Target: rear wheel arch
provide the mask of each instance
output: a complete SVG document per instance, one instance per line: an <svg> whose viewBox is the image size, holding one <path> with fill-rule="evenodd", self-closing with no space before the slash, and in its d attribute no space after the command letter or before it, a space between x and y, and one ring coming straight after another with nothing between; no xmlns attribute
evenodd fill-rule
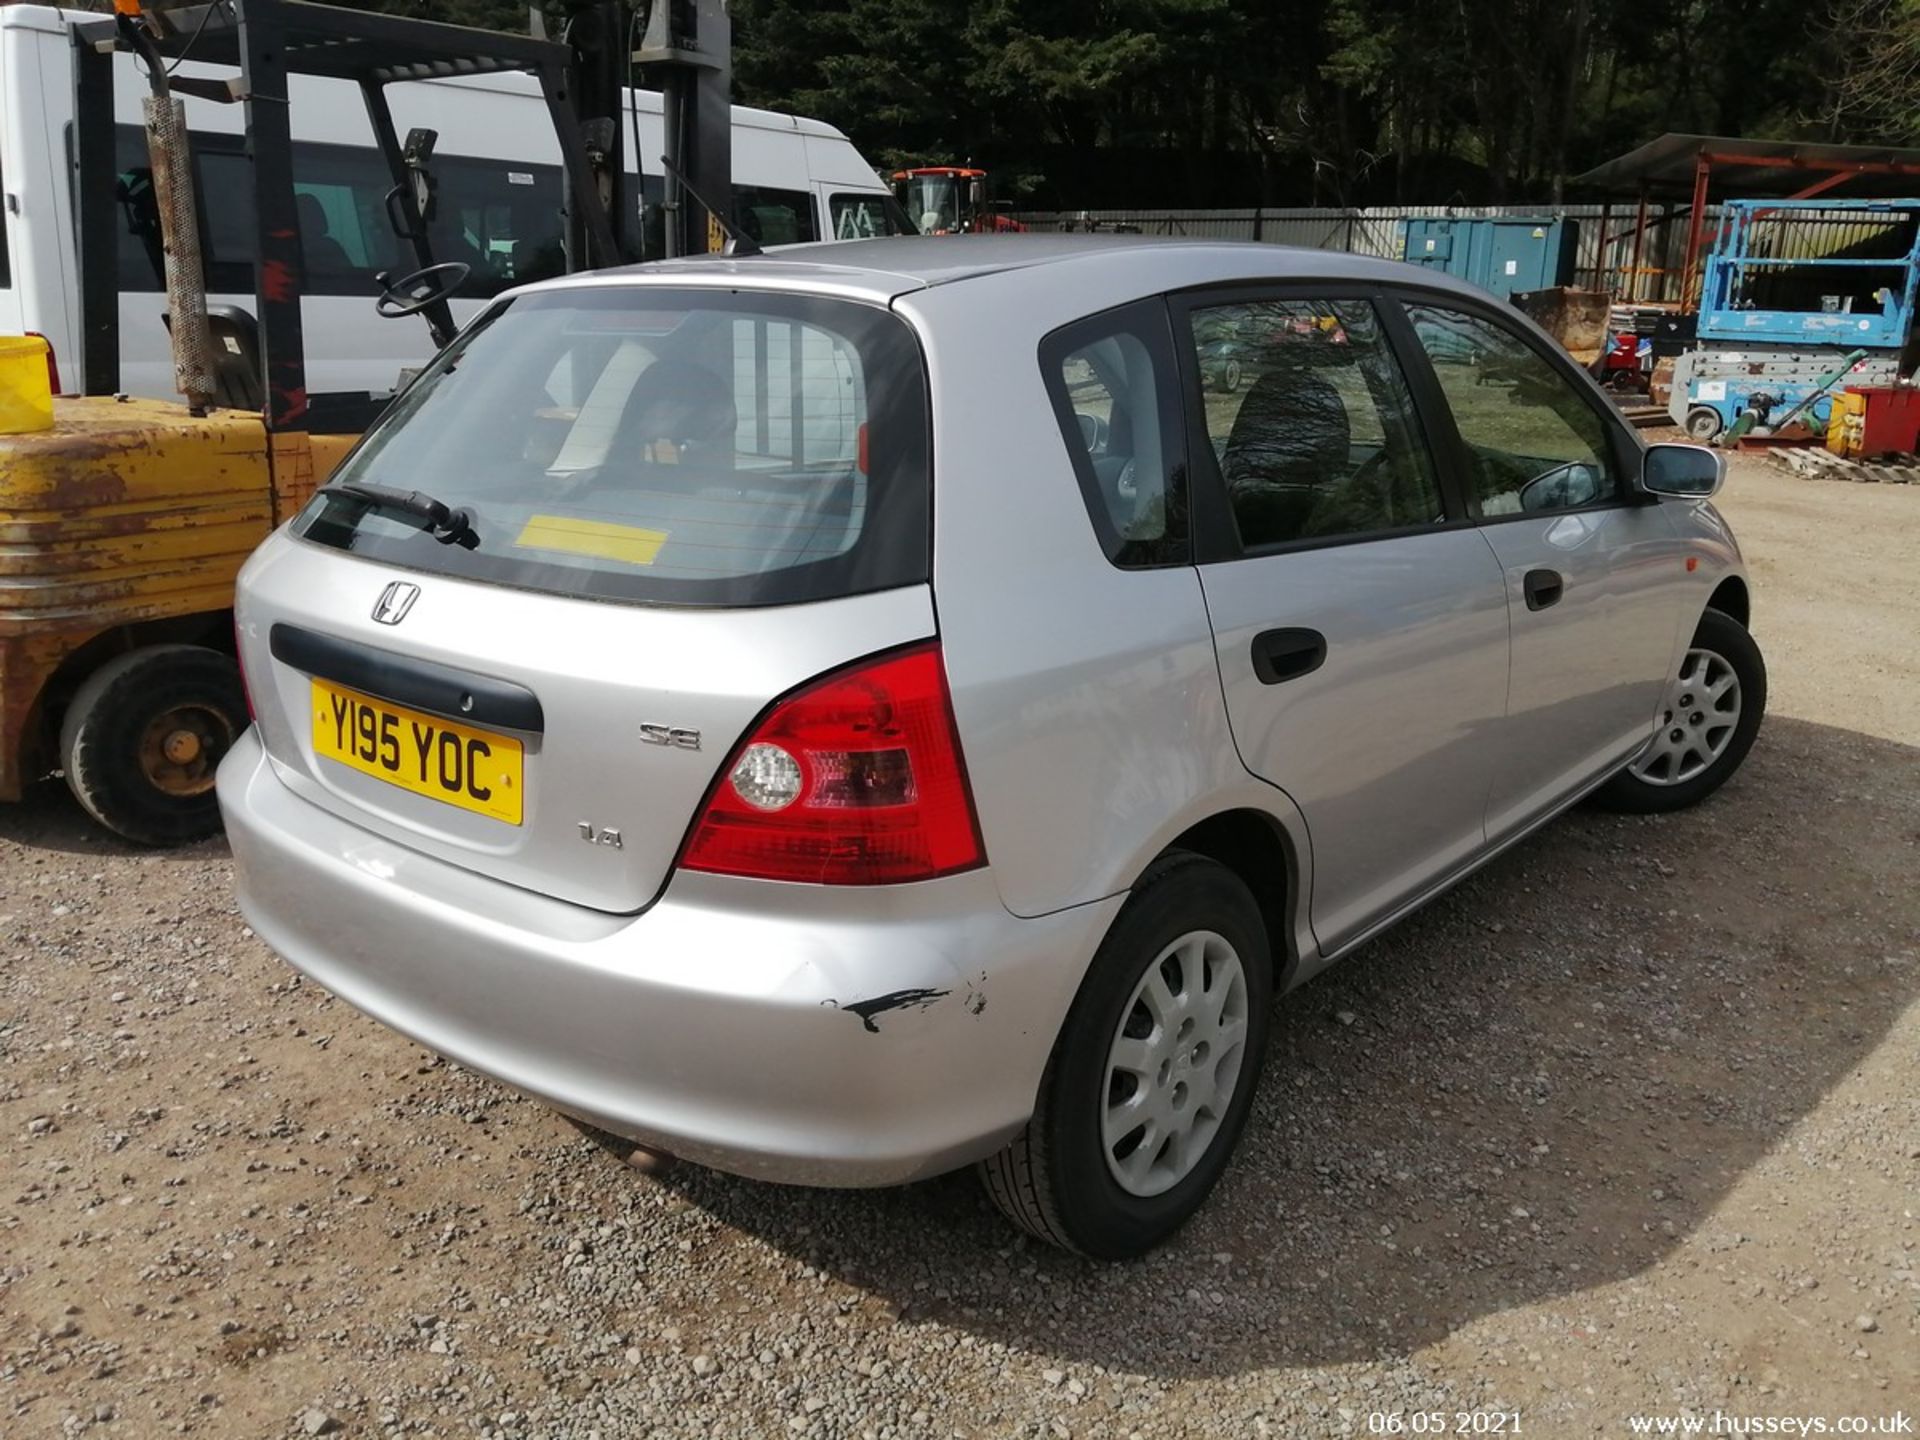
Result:
<svg viewBox="0 0 1920 1440"><path fill-rule="evenodd" d="M1299 960L1295 945L1296 902L1300 893L1300 871L1289 835L1275 816L1253 808L1237 808L1208 816L1174 837L1143 870L1131 888L1136 888L1165 859L1180 852L1205 856L1233 872L1252 893L1261 913L1270 945L1274 993L1285 989Z"/></svg>
<svg viewBox="0 0 1920 1440"><path fill-rule="evenodd" d="M1750 594L1747 584L1740 576L1730 575L1721 581L1709 598L1707 604L1708 608L1727 614L1744 628L1750 628Z"/></svg>

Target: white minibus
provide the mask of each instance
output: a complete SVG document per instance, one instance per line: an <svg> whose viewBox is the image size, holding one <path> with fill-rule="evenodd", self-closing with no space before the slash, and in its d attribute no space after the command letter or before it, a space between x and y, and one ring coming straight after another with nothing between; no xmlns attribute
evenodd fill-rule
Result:
<svg viewBox="0 0 1920 1440"><path fill-rule="evenodd" d="M423 321L377 318L375 274L415 269L411 250L393 234L384 202L391 183L356 86L343 80L293 75L290 120L305 272L302 307L308 384L312 391L391 391L404 370L425 362L433 348ZM462 324L488 298L509 286L557 273L561 266L561 158L537 84L530 75L510 74L390 85L386 91L398 132L428 126L439 136L431 167L438 186L432 242L436 260L460 260L472 268L452 307ZM77 389L78 300L71 184L74 90L70 24L83 13L35 5L2 5L0 26L0 333L37 333L48 338L66 389ZM762 245L894 234L888 189L843 133L819 121L737 106L733 112L733 205L739 226ZM158 228L141 117L147 82L132 54L115 56L121 383L127 393L168 398L172 388ZM253 310L252 220L241 107L188 96L209 303ZM630 90L624 149L647 209L648 254L659 254L661 95ZM230 72L188 60L178 74L224 78Z"/></svg>

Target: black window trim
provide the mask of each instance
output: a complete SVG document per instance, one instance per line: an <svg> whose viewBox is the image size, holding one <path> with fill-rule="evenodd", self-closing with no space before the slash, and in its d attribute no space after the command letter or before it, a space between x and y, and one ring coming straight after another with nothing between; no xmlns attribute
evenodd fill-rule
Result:
<svg viewBox="0 0 1920 1440"><path fill-rule="evenodd" d="M1116 569L1133 570L1184 567L1195 563L1194 487L1191 482L1189 426L1181 393L1181 356L1164 297L1148 296L1075 319L1041 337L1036 353L1044 391L1052 409L1091 524L1103 555ZM1162 440L1168 464L1164 480L1168 501L1169 533L1159 541L1128 540L1121 537L1110 516L1068 396L1060 378L1065 358L1088 343L1122 330L1132 331L1147 343L1156 363L1156 399L1162 411ZM1172 520L1177 513L1187 518L1181 534L1174 535Z"/></svg>
<svg viewBox="0 0 1920 1440"><path fill-rule="evenodd" d="M1457 436L1425 361L1416 369L1402 352L1395 321L1403 319L1379 282L1275 279L1212 283L1171 292L1166 298L1173 315L1185 422L1190 438L1189 487L1196 565L1258 558L1467 529L1480 523L1468 506L1464 472L1456 458ZM1224 480L1207 437L1204 397L1192 327L1193 312L1227 305L1306 300L1362 302L1374 307L1383 340L1408 385L1415 436L1428 450L1446 517L1444 521L1246 546L1241 541Z"/></svg>
<svg viewBox="0 0 1920 1440"><path fill-rule="evenodd" d="M1421 384L1435 397L1438 442L1445 446L1474 524L1487 526L1636 507L1646 502L1632 482L1644 452L1614 407L1585 370L1513 307L1441 289L1396 281L1381 286L1386 307L1392 310L1406 356L1405 368L1422 376ZM1600 422L1614 468L1615 495L1584 505L1492 515L1483 513L1475 487L1465 482L1472 471L1467 444L1461 436L1434 367L1404 307L1411 304L1450 309L1485 321L1525 344L1564 380Z"/></svg>

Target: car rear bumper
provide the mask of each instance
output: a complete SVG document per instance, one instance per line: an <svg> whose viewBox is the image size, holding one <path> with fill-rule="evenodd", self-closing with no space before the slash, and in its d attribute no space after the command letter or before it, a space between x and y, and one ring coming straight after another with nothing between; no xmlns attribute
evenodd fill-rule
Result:
<svg viewBox="0 0 1920 1440"><path fill-rule="evenodd" d="M1121 902L1119 897L1030 920L1010 916L985 870L923 884L853 890L677 874L657 904L638 916L607 915L494 881L366 832L290 792L251 730L224 762L218 777L242 912L258 933L294 966L352 1005L434 1050L593 1124L717 1169L769 1180L826 1185L887 1185L938 1173L991 1153L1026 1123L1053 1040L1091 955Z"/></svg>

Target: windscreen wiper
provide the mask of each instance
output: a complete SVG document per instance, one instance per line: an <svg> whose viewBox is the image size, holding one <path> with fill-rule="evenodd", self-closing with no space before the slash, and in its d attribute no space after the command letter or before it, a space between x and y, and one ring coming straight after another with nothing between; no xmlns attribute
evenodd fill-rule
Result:
<svg viewBox="0 0 1920 1440"><path fill-rule="evenodd" d="M471 512L463 507L451 507L423 492L363 483L338 483L326 487L326 493L345 495L361 501L370 507L404 516L417 522L422 529L444 544L457 544L470 549L479 543Z"/></svg>

